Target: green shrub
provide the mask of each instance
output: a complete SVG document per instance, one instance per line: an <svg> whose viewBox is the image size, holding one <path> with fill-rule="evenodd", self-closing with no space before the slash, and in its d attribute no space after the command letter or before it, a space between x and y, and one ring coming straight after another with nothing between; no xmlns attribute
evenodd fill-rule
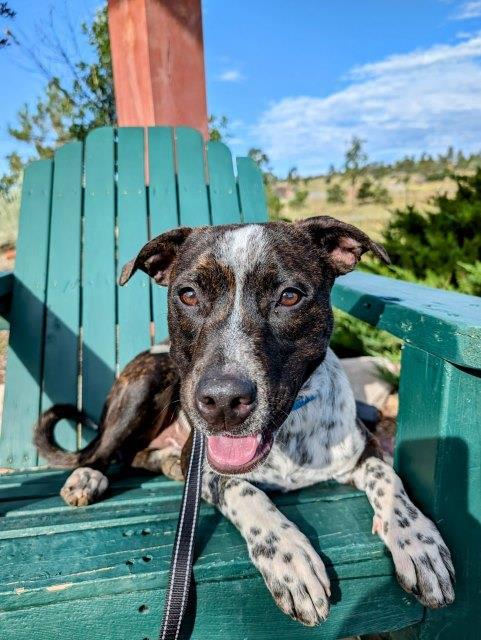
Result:
<svg viewBox="0 0 481 640"><path fill-rule="evenodd" d="M299 209L305 206L306 201L309 194L308 190L299 189L295 191L293 198L289 202L290 207L297 209Z"/></svg>
<svg viewBox="0 0 481 640"><path fill-rule="evenodd" d="M335 323L331 341L331 346L339 357L353 357L363 355L382 355L395 362L400 361L400 350L402 342L398 339L383 331L374 328L364 322L353 317L342 311L335 309L334 314Z"/></svg>
<svg viewBox="0 0 481 640"><path fill-rule="evenodd" d="M473 176L456 176L457 190L455 196L439 195L433 199L433 211L420 212L413 206L409 206L405 209L395 211L383 234L383 243L391 258L393 266L387 271L395 277L423 283L436 287L452 289L476 295L481 295L481 168ZM370 270L380 273L386 273L386 269L372 264Z"/></svg>
<svg viewBox="0 0 481 640"><path fill-rule="evenodd" d="M473 295L481 296L481 169L477 169L476 175L456 177L457 191L454 196L440 195L433 199L433 211L422 212L411 206L395 211L383 234L383 243L389 254L393 264L388 267L366 258L360 265L363 270L433 287L454 290ZM400 341L381 331L376 330L362 322L336 310L335 315L336 322L331 345L341 356L358 355L383 355L393 360L399 360Z"/></svg>
<svg viewBox="0 0 481 640"><path fill-rule="evenodd" d="M345 203L346 197L346 192L339 183L331 185L326 189L327 198L327 202L334 204L341 204Z"/></svg>

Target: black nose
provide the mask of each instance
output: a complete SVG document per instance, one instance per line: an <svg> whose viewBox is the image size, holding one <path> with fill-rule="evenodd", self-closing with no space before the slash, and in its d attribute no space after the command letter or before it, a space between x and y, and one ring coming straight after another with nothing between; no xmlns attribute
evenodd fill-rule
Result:
<svg viewBox="0 0 481 640"><path fill-rule="evenodd" d="M210 426L227 427L241 424L250 414L254 408L256 397L256 385L250 380L240 376L214 371L207 374L199 381L196 391L196 402L198 410Z"/></svg>

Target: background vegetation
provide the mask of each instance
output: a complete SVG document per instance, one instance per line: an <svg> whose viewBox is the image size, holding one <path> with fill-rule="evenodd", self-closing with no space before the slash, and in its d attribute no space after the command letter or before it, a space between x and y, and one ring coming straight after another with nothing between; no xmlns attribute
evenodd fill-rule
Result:
<svg viewBox="0 0 481 640"><path fill-rule="evenodd" d="M481 296L481 154L466 155L451 148L436 157L424 153L419 157L406 157L390 164L371 162L365 150L365 141L355 136L347 147L343 164L319 176L300 176L295 166L282 179L274 174L268 157L262 149L253 148L248 153L262 169L271 219L289 220L321 213L330 214L357 225L386 246L393 263L389 268L368 260L363 263L363 268L375 273ZM26 162L34 159L51 157L57 147L71 140L83 139L91 129L104 125L115 125L116 119L106 8L99 8L91 23L81 25L81 33L91 49L88 61L77 56L78 47L66 48L62 31L73 31L70 25L60 24L53 14L34 48L14 32L15 15L6 2L0 2L0 19L12 27L0 41L0 47L17 46L45 77L45 89L35 104L22 106L18 113L17 122L8 128L8 133L18 144L18 150L8 156L8 170L0 179L0 254L15 244L22 172ZM332 342L341 355L382 354L393 360L399 359L400 341L336 311L336 327ZM209 122L211 140L229 140L229 122L226 117L211 115ZM51 59L62 72L56 74L51 71Z"/></svg>

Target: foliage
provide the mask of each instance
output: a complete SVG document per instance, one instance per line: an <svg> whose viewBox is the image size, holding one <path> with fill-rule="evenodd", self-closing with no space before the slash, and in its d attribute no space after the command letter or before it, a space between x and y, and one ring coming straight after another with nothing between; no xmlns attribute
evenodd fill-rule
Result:
<svg viewBox="0 0 481 640"><path fill-rule="evenodd" d="M331 346L340 357L352 357L362 355L382 355L397 363L400 359L400 349L402 344L400 340L383 331L376 329L365 323L335 308L334 313L335 322L331 342Z"/></svg>
<svg viewBox="0 0 481 640"><path fill-rule="evenodd" d="M224 115L219 117L213 114L209 116L208 122L209 136L210 141L222 141L228 139L231 135L229 131L229 119Z"/></svg>
<svg viewBox="0 0 481 640"><path fill-rule="evenodd" d="M90 46L92 57L90 62L72 56L64 47L52 23L51 41L49 44L63 62L66 70L63 79L50 73L48 66L38 53L17 39L15 41L25 52L47 79L45 95L38 99L33 108L25 105L18 111L18 124L7 129L13 138L27 147L26 154L13 153L8 156L9 172L0 180L0 187L7 190L16 184L26 162L32 159L51 157L57 147L72 139L82 140L92 128L114 124L116 118L112 74L112 70L106 6L97 10L92 23L81 24L81 33Z"/></svg>
<svg viewBox="0 0 481 640"><path fill-rule="evenodd" d="M360 265L364 270L434 287L459 291L463 293L481 296L481 168L473 176L457 176L457 193L452 197L441 195L433 199L433 211L421 212L410 206L402 210L396 210L383 233L383 242L394 264L388 267L368 259ZM332 342L337 351L346 354L381 354L393 359L398 359L399 341L384 333L376 331L362 322L336 311L336 325Z"/></svg>
<svg viewBox="0 0 481 640"><path fill-rule="evenodd" d="M309 194L309 191L305 189L297 189L294 194L293 198L289 202L290 207L295 209L299 209L305 206L307 198Z"/></svg>
<svg viewBox="0 0 481 640"><path fill-rule="evenodd" d="M346 192L339 183L335 183L326 188L327 200L328 203L337 204L344 204L346 197Z"/></svg>
<svg viewBox="0 0 481 640"><path fill-rule="evenodd" d="M412 281L421 281L429 285L445 288L449 288L476 295L481 295L481 280L480 275L481 261L481 167L473 176L456 176L457 190L455 196L439 195L433 199L433 211L420 212L413 206L408 206L402 210L396 210L383 234L383 243L391 258L393 265L389 272L396 277ZM373 265L371 269L379 272L383 267Z"/></svg>
<svg viewBox="0 0 481 640"><path fill-rule="evenodd" d="M363 204L370 202L387 205L391 203L392 199L387 188L381 184L372 182L369 178L365 178L358 189L357 196L358 201Z"/></svg>
<svg viewBox="0 0 481 640"><path fill-rule="evenodd" d="M357 181L364 172L368 157L364 150L364 141L358 137L354 136L348 149L345 154L344 170L350 181L353 188Z"/></svg>
<svg viewBox="0 0 481 640"><path fill-rule="evenodd" d="M12 19L16 16L16 12L9 6L8 2L0 2L0 18ZM0 36L0 49L10 45L11 43L11 35L9 30L5 30L4 34Z"/></svg>

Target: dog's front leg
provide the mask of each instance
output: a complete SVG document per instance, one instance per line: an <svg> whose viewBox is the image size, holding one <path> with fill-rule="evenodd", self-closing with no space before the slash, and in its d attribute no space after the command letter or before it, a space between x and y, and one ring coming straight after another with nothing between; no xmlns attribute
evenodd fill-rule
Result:
<svg viewBox="0 0 481 640"><path fill-rule="evenodd" d="M286 614L308 626L313 626L325 619L329 611L330 586L328 577L323 563L304 534L279 511L264 492L242 479L220 476L212 472L206 472L204 476L203 497L218 508L237 528L246 541L251 560L263 576L264 580L276 603Z"/></svg>
<svg viewBox="0 0 481 640"><path fill-rule="evenodd" d="M454 601L454 570L449 551L436 527L411 501L405 491L401 480L392 467L382 460L375 457L368 457L358 465L346 481L352 481L357 488L365 492L374 511L373 522L373 533L377 533L391 552L399 582L405 590L414 594L422 604L431 608L439 608Z"/></svg>

